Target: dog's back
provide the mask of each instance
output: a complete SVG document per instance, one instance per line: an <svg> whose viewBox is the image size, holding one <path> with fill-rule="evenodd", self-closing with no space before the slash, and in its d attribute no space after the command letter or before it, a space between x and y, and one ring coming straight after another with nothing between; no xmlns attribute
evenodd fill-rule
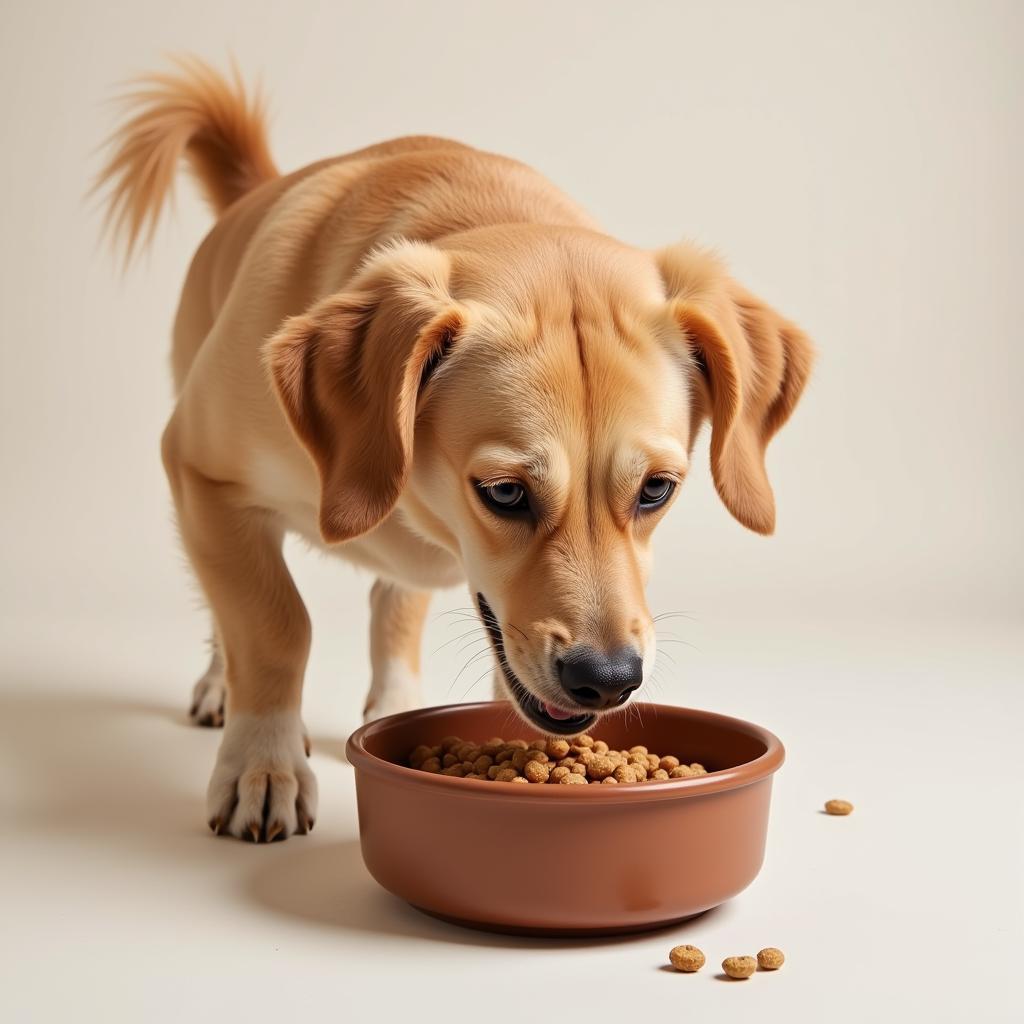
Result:
<svg viewBox="0 0 1024 1024"><path fill-rule="evenodd" d="M411 136L379 143L281 175L270 154L264 105L259 93L248 95L237 72L230 81L196 58L182 58L178 74L155 74L140 80L140 88L124 97L132 115L111 139L113 153L98 178L97 187L108 187L108 226L124 239L126 259L151 238L172 190L175 172L184 157L218 220L198 249L189 270L175 322L172 367L176 392L180 391L189 370L227 297L252 238L281 200L303 185L303 194L275 226L278 242L292 235L309 246L308 221L323 218L345 225L346 251L325 253L332 288L354 270L369 250L394 236L426 241L460 231L504 223L568 224L583 227L595 226L583 210L527 165L439 137ZM298 313L321 289L298 286L281 314Z"/></svg>

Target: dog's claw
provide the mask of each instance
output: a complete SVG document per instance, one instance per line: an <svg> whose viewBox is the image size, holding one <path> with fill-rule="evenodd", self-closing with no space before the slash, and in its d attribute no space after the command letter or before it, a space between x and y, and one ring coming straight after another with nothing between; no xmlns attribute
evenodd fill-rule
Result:
<svg viewBox="0 0 1024 1024"><path fill-rule="evenodd" d="M210 728L219 728L224 725L225 685L222 673L212 667L198 682L193 689L189 713L190 720L200 726Z"/></svg>
<svg viewBox="0 0 1024 1024"><path fill-rule="evenodd" d="M206 818L215 832L229 834L256 844L282 841L290 835L307 829L317 806L317 784L303 750L304 729L297 713L289 713L287 717L269 717L255 723L250 715L233 715L228 718L227 729L208 790Z"/></svg>

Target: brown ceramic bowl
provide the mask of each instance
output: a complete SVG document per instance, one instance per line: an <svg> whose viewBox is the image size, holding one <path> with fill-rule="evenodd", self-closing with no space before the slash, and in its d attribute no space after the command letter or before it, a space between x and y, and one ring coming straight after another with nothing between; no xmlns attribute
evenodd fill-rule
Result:
<svg viewBox="0 0 1024 1024"><path fill-rule="evenodd" d="M435 745L448 734L482 742L492 736L531 738L535 733L513 716L506 703L476 703L429 708L387 717L360 728L348 739L347 756L355 770L362 854L368 870L381 885L423 911L464 925L510 932L571 934L628 932L661 927L706 911L743 891L758 874L764 855L772 777L785 758L780 740L763 728L735 718L665 705L639 704L639 714L611 717L594 728L593 734L619 749L642 743L652 751L702 763L710 773L702 777L625 786L512 785L431 774L404 767L409 752L419 744Z"/></svg>

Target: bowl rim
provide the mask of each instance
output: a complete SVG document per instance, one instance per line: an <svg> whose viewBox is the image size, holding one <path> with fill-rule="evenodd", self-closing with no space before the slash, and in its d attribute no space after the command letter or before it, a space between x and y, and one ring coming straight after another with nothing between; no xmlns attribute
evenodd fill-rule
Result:
<svg viewBox="0 0 1024 1024"><path fill-rule="evenodd" d="M385 760L366 750L366 740L396 724L414 719L440 718L453 711L490 707L503 702L492 701L439 705L386 716L357 728L346 742L346 758L357 772L362 771L409 785L432 788L456 797L528 800L551 799L575 802L594 800L629 802L697 797L740 788L770 778L783 764L785 757L783 744L774 733L754 723L719 713L679 706L644 702L642 706L656 713L682 714L691 721L712 723L738 731L765 744L766 751L751 761L694 778L659 781L657 785L615 786L594 785L584 786L545 785L517 786L514 791L507 783L500 793L494 791L495 782L425 772Z"/></svg>

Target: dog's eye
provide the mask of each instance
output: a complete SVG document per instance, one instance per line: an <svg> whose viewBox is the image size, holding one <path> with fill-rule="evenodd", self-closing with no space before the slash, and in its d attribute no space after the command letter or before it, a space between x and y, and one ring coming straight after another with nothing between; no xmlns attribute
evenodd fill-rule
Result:
<svg viewBox="0 0 1024 1024"><path fill-rule="evenodd" d="M522 485L513 481L506 481L493 484L478 484L477 489L483 502L490 510L502 515L516 515L529 514L530 508L527 491Z"/></svg>
<svg viewBox="0 0 1024 1024"><path fill-rule="evenodd" d="M640 493L639 502L640 511L650 511L660 506L666 502L675 488L675 482L667 477L651 476L645 483Z"/></svg>

